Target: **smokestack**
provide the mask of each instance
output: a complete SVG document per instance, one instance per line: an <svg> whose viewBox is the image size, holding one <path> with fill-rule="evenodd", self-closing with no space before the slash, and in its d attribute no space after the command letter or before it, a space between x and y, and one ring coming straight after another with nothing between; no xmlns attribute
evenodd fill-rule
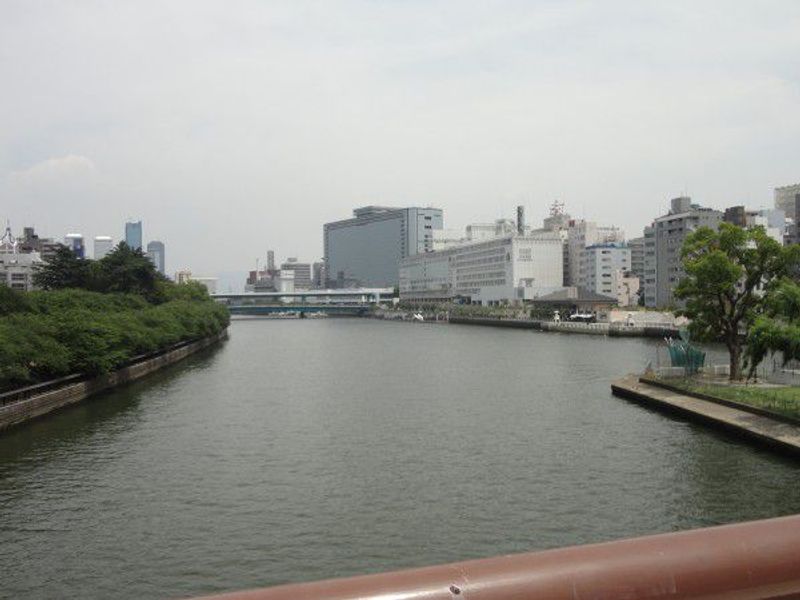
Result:
<svg viewBox="0 0 800 600"><path fill-rule="evenodd" d="M524 235L525 225L524 206L520 205L517 208L517 231L519 235Z"/></svg>

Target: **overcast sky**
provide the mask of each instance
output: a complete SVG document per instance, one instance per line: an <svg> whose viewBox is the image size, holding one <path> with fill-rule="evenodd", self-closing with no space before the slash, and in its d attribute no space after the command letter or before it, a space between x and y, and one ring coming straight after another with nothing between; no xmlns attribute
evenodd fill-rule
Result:
<svg viewBox="0 0 800 600"><path fill-rule="evenodd" d="M121 237L126 218L143 219L145 241L158 238L166 243L168 272L184 267L203 275L250 269L272 247L278 256L314 260L322 255L322 223L351 215L352 207L374 203L442 207L448 228L510 216L519 202L527 206L529 223L540 223L553 199L563 200L571 215L622 226L630 238L666 207L669 198L686 192L702 204L720 208L730 205L771 206L773 187L800 181L800 1L665 2L401 1L74 1L0 0L0 218L9 218L15 230L30 224L46 236L61 237L68 232Z"/></svg>

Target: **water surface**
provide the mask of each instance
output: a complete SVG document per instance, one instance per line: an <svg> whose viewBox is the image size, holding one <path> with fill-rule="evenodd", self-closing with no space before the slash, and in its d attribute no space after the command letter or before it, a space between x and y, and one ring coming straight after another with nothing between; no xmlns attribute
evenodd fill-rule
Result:
<svg viewBox="0 0 800 600"><path fill-rule="evenodd" d="M174 597L385 570L689 528L800 512L799 464L698 426L659 414L611 396L608 383L615 377L657 362L658 342L465 326L417 325L354 319L284 320L234 320L228 343L137 383L0 436L0 593L9 598L113 598Z"/></svg>

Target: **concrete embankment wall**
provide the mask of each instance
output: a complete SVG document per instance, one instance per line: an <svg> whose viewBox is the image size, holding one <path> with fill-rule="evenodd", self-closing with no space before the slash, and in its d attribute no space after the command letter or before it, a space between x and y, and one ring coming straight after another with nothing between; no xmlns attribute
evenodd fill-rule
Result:
<svg viewBox="0 0 800 600"><path fill-rule="evenodd" d="M98 377L69 384L0 407L0 432L13 426L21 424L59 409L81 401L96 393L137 380L166 366L176 363L196 352L219 342L227 337L227 329L218 334L186 344L134 363L115 371Z"/></svg>
<svg viewBox="0 0 800 600"><path fill-rule="evenodd" d="M773 449L800 457L800 427L795 420L782 418L735 403L709 397L702 398L697 395L690 395L669 385L655 385L644 379L632 375L611 383L611 388L614 395L634 401L645 406L674 414L719 429L724 430L741 438L767 446Z"/></svg>
<svg viewBox="0 0 800 600"><path fill-rule="evenodd" d="M630 326L605 323L581 323L542 321L522 319L505 319L489 318L455 317L450 316L449 322L455 324L464 324L526 329L566 333L574 333L598 335L607 335L613 337L652 337L656 338L675 337L679 334L675 328L648 326Z"/></svg>

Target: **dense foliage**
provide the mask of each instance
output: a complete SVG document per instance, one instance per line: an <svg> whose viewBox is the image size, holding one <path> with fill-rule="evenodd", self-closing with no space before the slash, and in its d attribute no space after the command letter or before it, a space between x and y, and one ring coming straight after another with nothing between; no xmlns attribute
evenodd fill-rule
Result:
<svg viewBox="0 0 800 600"><path fill-rule="evenodd" d="M159 350L180 342L218 333L228 325L229 315L226 308L210 299L204 287L197 283L175 284L158 274L147 258L122 244L102 261L78 260L61 252L37 275L37 282L46 289L27 293L17 292L0 285L0 390L12 389L74 373L101 374L117 368L138 355Z"/></svg>
<svg viewBox="0 0 800 600"><path fill-rule="evenodd" d="M745 355L745 361L750 370L747 376L752 376L757 366L767 355L774 354L780 355L785 364L791 360L800 360L800 285L788 278L784 278L776 284L765 299L765 311L757 317L748 333Z"/></svg>
<svg viewBox="0 0 800 600"><path fill-rule="evenodd" d="M790 272L797 259L797 247L785 247L768 236L762 227L745 229L723 222L718 230L702 227L688 235L682 249L683 266L686 274L676 289L675 295L686 303L682 313L691 319L690 329L694 338L703 341L722 341L729 350L730 380L740 378L744 335L764 311L765 305L778 282Z"/></svg>

